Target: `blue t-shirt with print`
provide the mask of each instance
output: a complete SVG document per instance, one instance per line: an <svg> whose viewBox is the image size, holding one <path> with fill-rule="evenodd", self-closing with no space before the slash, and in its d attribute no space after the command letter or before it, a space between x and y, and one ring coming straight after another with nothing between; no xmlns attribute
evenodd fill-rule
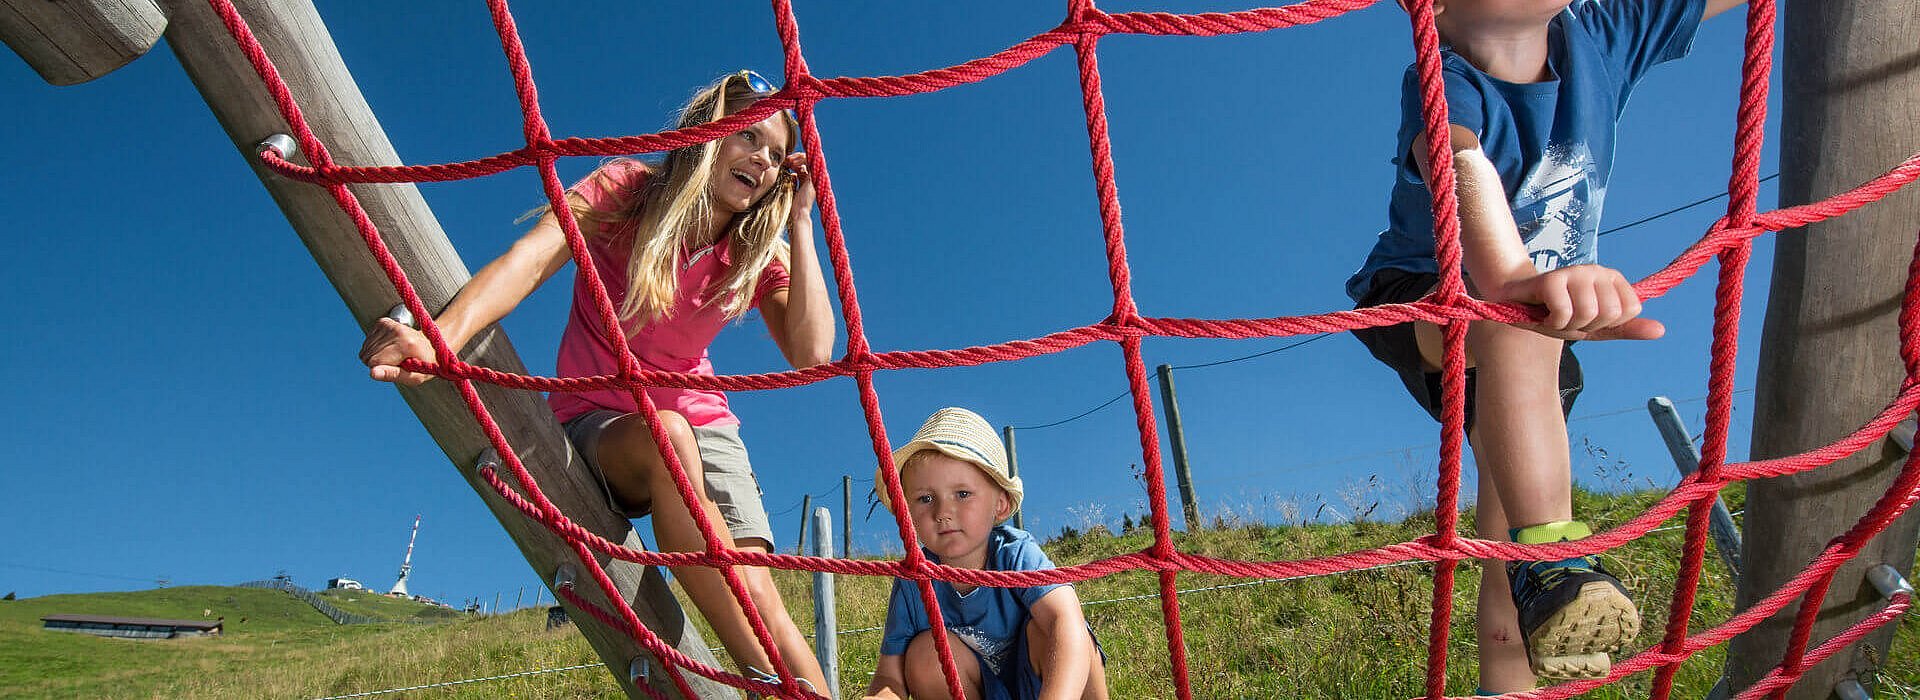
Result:
<svg viewBox="0 0 1920 700"><path fill-rule="evenodd" d="M932 582L945 624L984 661L990 674L1003 672L1017 634L1024 634L1024 626L1030 617L1029 609L1048 593L1064 584L1051 584L1020 588L977 587L965 595L958 594L950 583L936 580ZM932 627L917 584L910 580L894 579L880 650L881 655L903 655L913 638ZM1048 569L1055 567L1029 533L1001 523L989 532L986 570L1003 571ZM936 555L926 551L928 558L938 562Z"/></svg>
<svg viewBox="0 0 1920 700"><path fill-rule="evenodd" d="M1599 223L1615 150L1616 124L1634 85L1656 64L1686 56L1704 11L1704 0L1577 0L1549 26L1549 81L1519 85L1491 77L1448 48L1441 47L1442 67L1450 121L1477 134L1482 150L1498 172L1520 234L1538 271L1596 262ZM1424 129L1417 67L1408 67L1402 83L1402 119L1397 141L1396 174L1389 209L1389 228L1381 234L1364 264L1346 283L1348 295L1357 301L1369 290L1374 273L1386 267L1418 273L1437 273L1431 196L1409 149Z"/></svg>

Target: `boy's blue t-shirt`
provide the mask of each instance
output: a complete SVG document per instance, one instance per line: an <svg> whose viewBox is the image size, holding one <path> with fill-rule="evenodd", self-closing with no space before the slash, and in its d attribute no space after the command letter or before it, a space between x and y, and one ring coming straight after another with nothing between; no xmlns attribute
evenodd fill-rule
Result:
<svg viewBox="0 0 1920 700"><path fill-rule="evenodd" d="M936 580L932 582L945 624L961 639L975 650L988 667L987 672L999 675L1008 660L1016 635L1024 633L1023 627L1030 617L1030 608L1048 593L1064 584L1051 584L1020 588L977 587L965 595L958 594L950 583ZM881 655L902 655L913 638L931 626L916 583L896 578L893 583L880 651ZM1001 523L989 533L986 570L1003 571L1048 569L1055 567L1029 533ZM938 562L938 556L926 551L928 558Z"/></svg>
<svg viewBox="0 0 1920 700"><path fill-rule="evenodd" d="M1449 48L1442 47L1442 67L1450 122L1477 133L1484 153L1498 171L1522 239L1538 271L1596 262L1599 222L1614 155L1616 124L1633 87L1653 65L1686 56L1703 15L1705 0L1579 0L1550 22L1548 64L1554 78L1540 83L1516 84L1490 77ZM1346 283L1348 295L1357 301L1369 290L1374 273L1385 268L1437 274L1431 196L1409 149L1424 129L1417 67L1409 66L1402 82L1402 119L1397 142L1396 175L1389 208L1389 228L1381 234L1364 264Z"/></svg>

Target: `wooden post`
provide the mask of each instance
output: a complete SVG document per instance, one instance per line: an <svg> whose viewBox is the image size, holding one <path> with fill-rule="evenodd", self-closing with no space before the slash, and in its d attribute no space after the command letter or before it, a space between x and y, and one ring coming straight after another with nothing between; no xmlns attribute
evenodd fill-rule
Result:
<svg viewBox="0 0 1920 700"><path fill-rule="evenodd" d="M1823 445L1858 427L1888 402L1903 379L1895 321L1920 220L1920 192L1912 188L1835 220L1778 235L1760 356L1751 454L1754 459L1780 458ZM1870 179L1920 149L1914 115L1920 114L1920 63L1915 62L1914 37L1920 34L1920 16L1911 0L1852 0L1785 3L1781 206L1821 199ZM1884 491L1901 466L1902 452L1888 441L1818 470L1750 483L1737 605L1743 610L1803 569L1820 548L1855 522ZM1906 573L1914 561L1917 517L1911 511L1837 571L1812 636L1815 645L1883 605L1863 574L1883 561ZM1798 606L1792 606L1731 642L1727 672L1731 690L1745 689L1780 660ZM1873 669L1887 658L1893 630L1889 625L1818 667L1809 668L1787 698L1827 698L1841 680Z"/></svg>
<svg viewBox="0 0 1920 700"><path fill-rule="evenodd" d="M809 520L811 516L811 494L803 496L803 502L801 506L801 515L799 531L799 539L796 545L796 554L805 556L807 540Z"/></svg>
<svg viewBox="0 0 1920 700"><path fill-rule="evenodd" d="M167 42L248 164L257 174L343 298L359 328L366 328L399 300L349 220L322 187L282 179L259 166L254 146L269 135L289 132L261 82L213 10L200 0L168 0ZM318 14L309 0L239 0L236 4L280 72L318 136L341 163L360 165L399 164L398 157L351 77ZM538 394L479 385L482 398L547 497L576 524L607 539L636 548L641 544L627 520L608 509L598 483L579 462ZM449 381L398 390L468 484L479 494L542 580L580 580L571 590L599 606L609 604L582 571L562 577L563 570L580 568L570 545L502 500L478 475L479 462L490 447ZM412 184L351 187L431 310L443 307L470 275ZM691 658L716 665L713 655L674 600L659 570L599 557L623 597L613 605L630 605L644 625ZM625 671L652 660L635 641L578 610L567 611L630 697L645 697ZM504 334L495 328L478 336L464 352L470 361L503 371L525 371ZM691 674L685 676L699 697L734 697L732 688ZM663 672L645 677L652 690L671 697L678 693Z"/></svg>
<svg viewBox="0 0 1920 700"><path fill-rule="evenodd" d="M814 639L816 656L830 685L828 698L840 698L840 676L838 658L838 639L835 577L831 572L817 571L813 573L814 609ZM834 557L831 530L831 516L828 508L822 506L811 513L814 525L814 556Z"/></svg>
<svg viewBox="0 0 1920 700"><path fill-rule="evenodd" d="M1201 527L1196 498L1193 487L1181 420L1170 365L1163 364L1156 367L1162 393L1163 404L1170 444L1187 532L1198 532Z"/></svg>
<svg viewBox="0 0 1920 700"><path fill-rule="evenodd" d="M63 86L88 81L115 70L149 51L165 30L168 16L153 0L0 0L0 38L48 83Z"/></svg>
<svg viewBox="0 0 1920 700"><path fill-rule="evenodd" d="M843 475L843 510L842 533L842 547L841 551L844 558L852 558L853 554L851 544L852 480L850 475Z"/></svg>
<svg viewBox="0 0 1920 700"><path fill-rule="evenodd" d="M1003 426L1002 434L1010 476L1017 478L1019 474L1017 454L1015 447L1014 426ZM1022 511L1016 508L1012 515L1013 528L1024 529Z"/></svg>

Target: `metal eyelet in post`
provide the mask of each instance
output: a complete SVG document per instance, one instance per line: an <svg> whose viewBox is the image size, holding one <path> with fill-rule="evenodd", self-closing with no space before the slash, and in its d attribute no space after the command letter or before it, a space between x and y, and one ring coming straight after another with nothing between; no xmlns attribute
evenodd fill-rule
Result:
<svg viewBox="0 0 1920 700"><path fill-rule="evenodd" d="M574 566L570 564L562 564L557 569L554 575L553 584L553 590L557 591L565 589L571 589L574 585L577 577Z"/></svg>
<svg viewBox="0 0 1920 700"><path fill-rule="evenodd" d="M1912 452L1915 439L1916 432L1920 432L1920 418L1910 414L1893 428L1888 437L1897 445L1907 452Z"/></svg>
<svg viewBox="0 0 1920 700"><path fill-rule="evenodd" d="M1843 700L1872 700L1871 696L1856 679L1849 678L1838 682L1834 688L1834 696Z"/></svg>
<svg viewBox="0 0 1920 700"><path fill-rule="evenodd" d="M479 456L476 461L475 467L476 471L492 468L497 472L502 466L502 462L497 451L492 447L487 447Z"/></svg>
<svg viewBox="0 0 1920 700"><path fill-rule="evenodd" d="M1869 569L1866 574L1866 578L1879 590L1884 597L1891 598L1898 593L1904 593L1910 596L1914 595L1916 589L1893 567L1886 564L1880 564Z"/></svg>
<svg viewBox="0 0 1920 700"><path fill-rule="evenodd" d="M633 658L630 662L627 675L629 682L636 686L643 685L651 674L651 664L649 659L643 656Z"/></svg>
<svg viewBox="0 0 1920 700"><path fill-rule="evenodd" d="M299 148L297 142L290 136L286 134L274 134L256 144L255 155L261 155L270 150L277 152L282 160L291 161L299 155Z"/></svg>
<svg viewBox="0 0 1920 700"><path fill-rule="evenodd" d="M391 308L385 317L412 328L418 329L418 325L415 320L411 312L404 303L400 303Z"/></svg>

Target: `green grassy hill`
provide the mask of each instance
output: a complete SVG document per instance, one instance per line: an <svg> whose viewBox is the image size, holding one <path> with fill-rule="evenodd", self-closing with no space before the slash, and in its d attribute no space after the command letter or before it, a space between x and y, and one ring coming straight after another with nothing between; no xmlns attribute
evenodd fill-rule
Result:
<svg viewBox="0 0 1920 700"><path fill-rule="evenodd" d="M285 592L257 589L186 587L130 593L53 596L0 603L0 696L64 698L313 698L596 663L592 649L570 627L548 632L543 611L531 610L493 617L458 615L440 624L335 625ZM1418 564L1330 577L1219 588L1242 579L1181 573L1180 589L1204 589L1180 597L1191 675L1199 698L1401 698L1417 696L1423 683L1432 565ZM1122 599L1158 591L1155 576L1137 572L1081 583L1078 589L1108 656L1113 698L1161 698L1173 696L1158 599ZM1246 560L1295 559L1400 542L1432 529L1430 516L1406 522L1286 527L1229 524L1180 538L1182 551ZM1682 533L1657 532L1608 556L1608 563L1637 594L1647 624L1635 650L1657 643L1662 632ZM136 641L41 631L37 617L54 611L198 619L205 613L227 618L224 638ZM415 691L403 697L458 698L546 698L619 697L611 676L598 667ZM1448 692L1471 693L1474 673L1473 608L1477 568L1462 566L1455 590ZM1046 548L1059 564L1080 563L1143 549L1151 540L1144 530L1114 535L1100 529L1050 541ZM853 630L881 625L889 583L884 578L838 577L839 628ZM1920 620L1904 619L1876 697L1920 697ZM879 632L859 630L840 637L843 694L855 698L870 678ZM1732 585L1710 556L1692 629L1705 630L1731 614ZM1582 494L1578 508L1599 524L1615 525L1646 507L1657 493L1606 497ZM402 620L433 614L369 592L333 592L327 598L352 612ZM1722 656L1709 649L1684 666L1674 697L1703 697L1718 675ZM776 572L790 609L803 630L811 629L810 573ZM1645 698L1650 678L1645 673L1588 698Z"/></svg>
<svg viewBox="0 0 1920 700"><path fill-rule="evenodd" d="M332 589L318 592L319 596L333 606L347 613L366 616L388 621L407 621L426 622L451 620L461 617L462 613L448 608L420 603L406 599L392 597L367 590Z"/></svg>

